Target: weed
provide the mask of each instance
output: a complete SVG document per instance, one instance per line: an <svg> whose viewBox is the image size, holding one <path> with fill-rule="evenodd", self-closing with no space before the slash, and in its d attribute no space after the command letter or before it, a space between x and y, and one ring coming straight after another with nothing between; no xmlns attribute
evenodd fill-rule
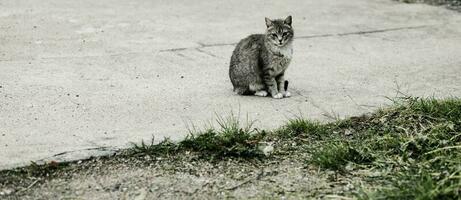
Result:
<svg viewBox="0 0 461 200"><path fill-rule="evenodd" d="M325 125L315 121L311 121L298 117L296 117L298 118L290 119L288 123L285 127L285 129L282 129L283 135L281 136L292 137L297 137L301 136L308 137L322 138L323 136L327 135L329 128L329 127Z"/></svg>
<svg viewBox="0 0 461 200"><path fill-rule="evenodd" d="M347 163L351 162L357 164L366 164L372 162L374 159L373 155L370 153L368 149L360 149L350 143L344 142L333 141L327 143L319 149L313 151L311 163L320 167L324 169L339 170L343 170Z"/></svg>
<svg viewBox="0 0 461 200"><path fill-rule="evenodd" d="M145 155L152 156L169 155L172 153L184 152L188 151L198 154L203 158L212 159L227 157L239 157L252 158L261 156L262 154L258 148L258 142L263 138L254 136L251 126L252 123L241 129L239 120L233 115L225 118L218 116L216 121L219 125L219 129L210 128L204 131L194 130L189 130L189 135L183 140L178 143L174 143L167 139L157 144L152 139L151 143L147 145L143 142L139 145L135 144L131 150L134 155Z"/></svg>
<svg viewBox="0 0 461 200"><path fill-rule="evenodd" d="M147 144L143 141L139 144L133 143L133 147L129 150L129 154L133 156L142 156L146 155L151 156L167 156L173 154L178 151L178 145L174 143L169 139L167 138L157 144L155 144L155 139L153 138L150 143L151 144Z"/></svg>
<svg viewBox="0 0 461 200"><path fill-rule="evenodd" d="M461 185L461 180L459 177L459 172L452 175L458 175L458 177L453 176L449 179L442 179L438 176L428 171L415 169L411 169L399 173L393 177L391 181L393 187L389 188L382 188L375 192L362 197L359 199L390 199L401 200L408 199L414 200L449 199L460 199Z"/></svg>

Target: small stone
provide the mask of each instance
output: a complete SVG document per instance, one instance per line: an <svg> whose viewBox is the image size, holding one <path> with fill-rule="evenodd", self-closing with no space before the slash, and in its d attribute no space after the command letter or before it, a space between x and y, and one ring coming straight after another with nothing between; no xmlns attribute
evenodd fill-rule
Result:
<svg viewBox="0 0 461 200"><path fill-rule="evenodd" d="M355 168L352 163L348 163L345 168L347 171L351 171L355 169Z"/></svg>
<svg viewBox="0 0 461 200"><path fill-rule="evenodd" d="M184 78L184 76L181 76L181 78Z"/></svg>
<svg viewBox="0 0 461 200"><path fill-rule="evenodd" d="M346 136L352 135L352 131L350 129L346 129L344 133Z"/></svg>
<svg viewBox="0 0 461 200"><path fill-rule="evenodd" d="M263 153L265 156L269 156L274 150L274 146L273 148L272 143L261 143L259 147L259 148Z"/></svg>
<svg viewBox="0 0 461 200"><path fill-rule="evenodd" d="M10 195L13 191L14 190L8 189L4 189L0 192L0 196L3 195Z"/></svg>

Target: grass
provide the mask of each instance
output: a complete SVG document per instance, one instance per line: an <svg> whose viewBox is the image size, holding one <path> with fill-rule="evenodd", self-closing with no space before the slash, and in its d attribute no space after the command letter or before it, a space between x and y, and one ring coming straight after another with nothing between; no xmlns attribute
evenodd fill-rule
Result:
<svg viewBox="0 0 461 200"><path fill-rule="evenodd" d="M168 138L158 144L154 144L154 140L147 146L143 141L140 145L136 144L130 150L130 155L145 156L165 156L185 152L192 152L198 154L201 158L212 159L220 159L228 157L235 157L254 158L262 156L262 152L258 148L258 144L261 140L261 134L253 134L253 130L251 128L251 123L244 128L241 128L239 121L234 115L230 115L228 118L218 117L217 122L220 128L216 129L210 128L204 131L190 130L190 134L183 140L177 143L172 143Z"/></svg>
<svg viewBox="0 0 461 200"><path fill-rule="evenodd" d="M338 135L333 135L316 144L315 148L319 149L313 153L311 163L320 167L338 171L343 170L346 165L350 163L358 165L364 170L385 171L390 172L379 178L382 186L369 194L359 196L363 199L460 199L461 185L461 101L457 99L438 100L430 99L407 98L403 101L396 102L394 107L380 110L370 116L366 116L359 118L353 118L337 123L338 127L353 129L353 134L349 137L342 137ZM339 143L337 138L342 138Z"/></svg>
<svg viewBox="0 0 461 200"><path fill-rule="evenodd" d="M280 136L285 136L289 138L292 137L298 137L302 136L304 137L308 136L309 137L313 137L319 139L328 134L330 127L324 125L319 122L315 121L310 121L306 119L300 118L302 117L297 117L297 118L289 120L287 125L281 131Z"/></svg>
<svg viewBox="0 0 461 200"><path fill-rule="evenodd" d="M310 162L311 163L325 169L330 169L338 171L342 171L350 161L351 162L357 164L365 164L370 163L374 160L374 156L369 151L369 149L361 149L356 146L350 144L346 142L329 142L323 146L319 147L319 150L314 150Z"/></svg>
<svg viewBox="0 0 461 200"><path fill-rule="evenodd" d="M222 119L220 132L210 129L200 134L192 134L183 141L173 145L169 142L151 146L154 151L145 151L148 155L156 152L185 151L197 152L202 155L222 158L230 156L253 158L262 156L258 149L258 143L268 140L277 141L281 143L295 141L303 141L311 155L306 161L307 165L313 165L322 170L330 170L347 175L346 167L351 164L363 170L388 172L379 177L378 186L370 191L364 193L355 192L356 197L362 199L459 199L461 184L461 100L457 99L438 100L434 99L404 98L395 101L392 107L379 110L369 115L360 116L325 124L300 118L291 119L283 128L270 132L260 132L252 134L249 128L241 129L235 121L230 120L226 123ZM277 149L279 153L285 150L280 144ZM300 149L287 149L291 151L300 151ZM167 143L168 151L164 148ZM374 183L370 178L369 182Z"/></svg>
<svg viewBox="0 0 461 200"><path fill-rule="evenodd" d="M172 159L179 154L196 155L200 159L218 161L229 158L254 159L275 159L292 154L299 155L298 159L304 159L307 167L315 167L321 171L331 171L347 178L355 178L358 170L368 172L374 176L363 175L359 177L365 184L352 191L343 193L347 196L352 196L358 199L460 199L461 187L461 99L452 98L443 100L414 98L402 98L394 101L394 105L364 116L354 117L325 124L300 118L290 119L285 126L273 131L256 130L251 128L251 123L243 128L238 119L232 115L228 118L218 117L217 123L219 127L200 131L194 130L182 141L176 143L166 139L158 143L153 140L149 143L142 142L123 152L124 157L167 157ZM21 178L31 176L46 177L61 168L57 164L40 166L35 164L15 172ZM266 155L258 148L263 144L272 143L275 149L271 155ZM10 174L15 170L0 172L0 177ZM0 185L13 179L0 179Z"/></svg>

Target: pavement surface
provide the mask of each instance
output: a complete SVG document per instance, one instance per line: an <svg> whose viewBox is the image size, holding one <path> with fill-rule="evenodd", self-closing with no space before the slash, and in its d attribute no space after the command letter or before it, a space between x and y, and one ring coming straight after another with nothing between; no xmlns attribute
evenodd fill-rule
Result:
<svg viewBox="0 0 461 200"><path fill-rule="evenodd" d="M255 121L256 128L277 128L296 115L324 121L368 112L391 103L385 98L403 94L418 96L461 96L461 14L438 7L419 4L406 4L385 0L362 0L338 1L334 0L276 1L259 0L255 1L117 0L84 0L76 1L46 0L42 1L2 0L0 4L0 170L47 160L68 161L108 153L115 149L127 147L132 142L169 137L174 140L184 138L192 124L200 128L213 123L216 115L225 116L232 112L246 122L247 117ZM228 65L234 44L247 35L265 31L264 17L280 18L293 15L293 25L295 29L294 56L287 73L293 97L280 100L269 98L234 95L228 76Z"/></svg>

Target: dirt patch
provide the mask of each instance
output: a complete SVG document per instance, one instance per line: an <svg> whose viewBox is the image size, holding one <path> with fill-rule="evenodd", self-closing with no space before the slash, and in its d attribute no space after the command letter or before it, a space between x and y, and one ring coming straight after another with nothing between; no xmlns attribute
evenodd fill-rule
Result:
<svg viewBox="0 0 461 200"><path fill-rule="evenodd" d="M3 185L3 190L10 190L13 194L8 198L33 199L112 199L118 198L125 199L182 199L186 198L203 199L211 199L232 197L241 199L252 198L281 198L286 197L295 198L318 197L335 194L343 195L359 184L358 180L350 179L331 171L321 171L317 168L306 165L307 154L303 154L283 156L276 156L264 159L250 159L229 158L216 162L201 159L194 155L183 154L178 156L163 158L159 157L154 159L147 157L140 159L121 158L113 157L95 159L80 163L73 163L67 167L70 171L64 170L55 174L49 179L33 178L25 181L19 186L15 183Z"/></svg>

